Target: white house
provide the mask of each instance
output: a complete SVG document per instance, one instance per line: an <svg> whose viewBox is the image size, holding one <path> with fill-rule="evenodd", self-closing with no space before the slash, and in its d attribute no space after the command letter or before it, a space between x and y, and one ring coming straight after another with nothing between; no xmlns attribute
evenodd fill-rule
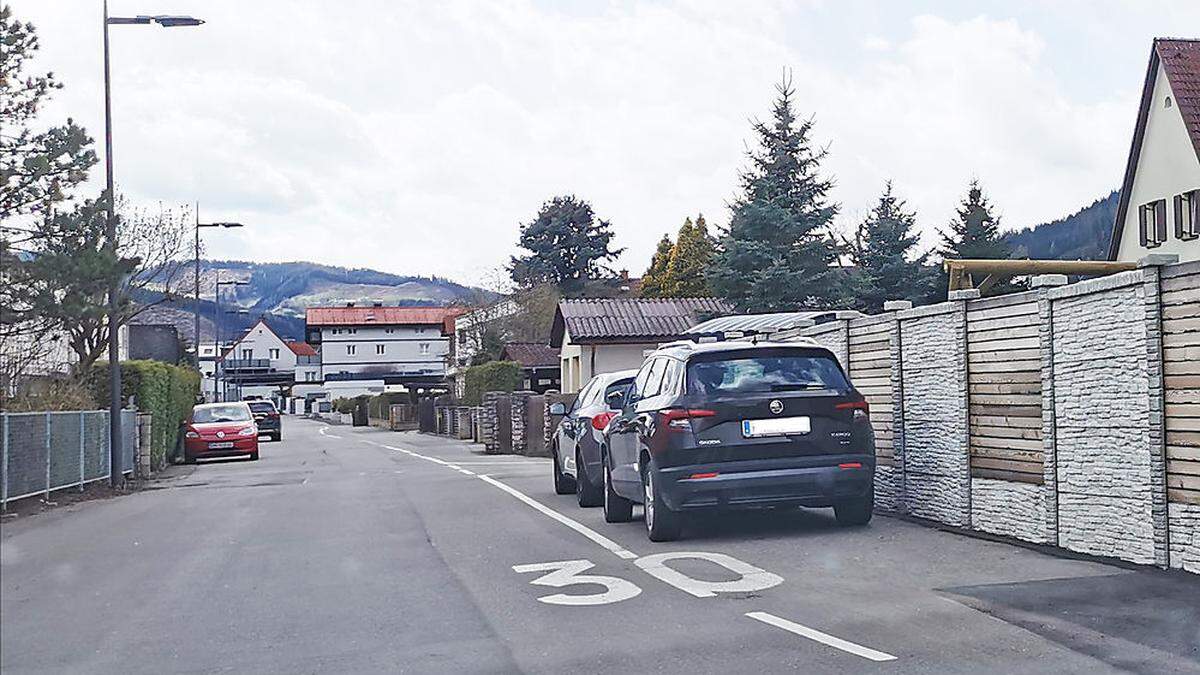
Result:
<svg viewBox="0 0 1200 675"><path fill-rule="evenodd" d="M1200 40L1166 39L1154 39L1118 206L1109 252L1111 260L1135 261L1150 253L1177 254L1181 262L1200 260Z"/></svg>
<svg viewBox="0 0 1200 675"><path fill-rule="evenodd" d="M690 328L703 320L732 313L732 307L721 299L703 298L652 299L613 298L569 299L560 301L553 322L550 345L559 349L562 391L568 393L577 392L596 374L641 367L646 351L656 348L660 343L679 338Z"/></svg>
<svg viewBox="0 0 1200 675"><path fill-rule="evenodd" d="M319 371L319 358L316 352L310 345L282 339L265 321L260 320L225 351L219 365L222 394L223 398L239 398L250 395L269 396L289 387L297 381L298 361L302 361L299 370L301 377L310 378L311 374Z"/></svg>
<svg viewBox="0 0 1200 675"><path fill-rule="evenodd" d="M381 380L387 384L416 385L440 384L445 378L450 357L455 317L462 313L462 308L357 306L350 302L344 307L307 308L306 313L306 336L308 342L319 348L321 356L321 381Z"/></svg>

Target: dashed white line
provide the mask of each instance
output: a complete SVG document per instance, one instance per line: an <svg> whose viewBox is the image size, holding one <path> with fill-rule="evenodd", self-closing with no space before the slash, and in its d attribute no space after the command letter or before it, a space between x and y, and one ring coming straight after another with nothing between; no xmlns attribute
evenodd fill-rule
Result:
<svg viewBox="0 0 1200 675"><path fill-rule="evenodd" d="M872 661L881 662L896 660L895 656L860 645L799 624L765 612L747 612L745 616L782 629L805 638L821 643Z"/></svg>

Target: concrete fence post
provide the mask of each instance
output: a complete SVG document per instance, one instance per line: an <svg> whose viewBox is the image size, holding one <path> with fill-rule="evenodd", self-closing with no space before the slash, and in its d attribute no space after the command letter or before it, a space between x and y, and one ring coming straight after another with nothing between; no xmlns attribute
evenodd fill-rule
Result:
<svg viewBox="0 0 1200 675"><path fill-rule="evenodd" d="M963 494L961 524L968 529L972 527L972 513L970 415L969 365L967 335L967 301L981 298L979 289L963 289L948 292L948 299L956 304L955 339L957 343L956 356L956 372L959 378L959 385L964 403L961 407L958 423L963 452L962 463L958 477Z"/></svg>
<svg viewBox="0 0 1200 675"><path fill-rule="evenodd" d="M904 397L903 366L903 347L899 312L913 308L913 302L904 300L893 300L884 302L883 311L892 313L892 323L889 339L891 370L890 376L891 388L893 443L893 474L892 478L897 512L903 514L908 512L905 471Z"/></svg>
<svg viewBox="0 0 1200 675"><path fill-rule="evenodd" d="M2 425L2 441L0 441L0 511L6 511L7 506L8 488L8 466L9 444L9 416L5 414L0 414L0 425Z"/></svg>
<svg viewBox="0 0 1200 675"><path fill-rule="evenodd" d="M78 489L81 493L84 489L85 473L85 444L86 422L86 413L81 411L78 416L79 434L79 487Z"/></svg>
<svg viewBox="0 0 1200 675"><path fill-rule="evenodd" d="M1148 443L1150 455L1151 487L1151 510L1155 566L1169 568L1170 539L1166 465L1165 395L1162 334L1161 279L1161 266L1178 262L1177 255L1152 254L1139 260L1138 266L1142 274L1143 319L1145 326L1148 399Z"/></svg>
<svg viewBox="0 0 1200 675"><path fill-rule="evenodd" d="M1054 351L1053 302L1049 296L1049 289L1068 284L1067 276L1059 274L1035 275L1031 280L1031 288L1036 291L1039 321L1039 344L1042 422L1043 480L1044 512L1045 520L1044 527L1047 543L1057 546L1059 542L1058 469L1056 429L1056 410L1054 380Z"/></svg>
<svg viewBox="0 0 1200 675"><path fill-rule="evenodd" d="M50 492L51 482L51 460L52 454L51 425L52 413L44 413L46 462L45 477L45 498L48 502Z"/></svg>

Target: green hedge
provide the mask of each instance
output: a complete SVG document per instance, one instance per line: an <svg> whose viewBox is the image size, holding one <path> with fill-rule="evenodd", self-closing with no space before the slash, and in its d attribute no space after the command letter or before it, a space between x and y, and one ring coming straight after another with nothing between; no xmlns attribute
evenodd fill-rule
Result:
<svg viewBox="0 0 1200 675"><path fill-rule="evenodd" d="M200 382L199 373L190 367L172 365L157 361L145 360L133 360L121 362L122 388L122 404L127 403L131 397L139 411L152 413L151 457L154 466L161 466L175 450L179 428L189 415L198 395ZM108 363L102 362L93 367L90 380L93 398L106 408L108 404Z"/></svg>
<svg viewBox="0 0 1200 675"><path fill-rule="evenodd" d="M390 405L395 404L408 403L410 399L408 393L392 392L369 397L369 417L373 419L386 420L390 419Z"/></svg>
<svg viewBox="0 0 1200 675"><path fill-rule="evenodd" d="M356 400L353 398L343 398L336 398L332 403L332 407L335 412L346 414L352 414L356 405Z"/></svg>
<svg viewBox="0 0 1200 675"><path fill-rule="evenodd" d="M512 361L494 361L488 363L469 367L465 372L464 403L468 405L481 405L483 392L498 391L510 392L519 388L523 381L521 365Z"/></svg>

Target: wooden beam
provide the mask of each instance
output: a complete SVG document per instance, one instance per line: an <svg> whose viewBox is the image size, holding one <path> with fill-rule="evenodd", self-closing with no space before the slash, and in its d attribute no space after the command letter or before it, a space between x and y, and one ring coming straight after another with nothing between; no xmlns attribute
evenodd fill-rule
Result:
<svg viewBox="0 0 1200 675"><path fill-rule="evenodd" d="M1138 263L1132 262L1082 260L1028 260L1006 259L945 259L943 263L944 269L953 275L956 269L960 274L983 273L990 274L1003 273L1011 276L1016 275L1051 274L1055 273L1073 275L1104 275L1136 269Z"/></svg>

